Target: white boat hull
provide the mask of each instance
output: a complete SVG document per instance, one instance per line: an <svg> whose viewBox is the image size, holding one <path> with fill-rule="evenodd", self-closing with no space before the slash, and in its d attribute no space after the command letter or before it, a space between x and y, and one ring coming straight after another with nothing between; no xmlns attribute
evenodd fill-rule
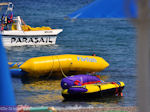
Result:
<svg viewBox="0 0 150 112"><path fill-rule="evenodd" d="M5 30L1 32L3 36L3 42L4 46L16 46L31 45L48 45L55 44L56 42L57 35L61 32L62 32L62 29L55 29L53 30L49 30L33 31L24 31L20 30L22 31L14 30Z"/></svg>

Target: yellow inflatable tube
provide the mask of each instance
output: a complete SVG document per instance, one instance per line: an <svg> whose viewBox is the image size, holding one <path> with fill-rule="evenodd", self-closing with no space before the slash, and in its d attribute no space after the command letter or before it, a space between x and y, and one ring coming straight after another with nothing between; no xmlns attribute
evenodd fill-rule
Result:
<svg viewBox="0 0 150 112"><path fill-rule="evenodd" d="M38 57L32 58L23 63L20 67L22 70L28 72L30 76L31 75L37 77L42 76L46 74L48 74L52 72L54 73L59 72L63 72L67 75L73 75L71 74L67 74L68 73L74 73L72 72L79 73L96 72L98 72L104 70L105 68L109 66L109 65L103 58L96 56L77 55L76 55L66 54L62 55L60 55L48 56Z"/></svg>
<svg viewBox="0 0 150 112"><path fill-rule="evenodd" d="M122 92L122 91L125 86L124 82L118 81L120 82L115 83L117 82L111 82L96 84L88 84L81 86L73 86L67 89L62 90L62 96L65 98L75 99L76 98L86 98L84 97L88 98L93 97L93 98L105 96L110 96L114 95L112 96L116 95L121 96Z"/></svg>
<svg viewBox="0 0 150 112"><path fill-rule="evenodd" d="M88 91L84 93L93 93L103 91L111 90L112 89L116 89L120 87L121 88L125 86L124 82L119 81L120 84L114 83L113 85L112 82L103 83L99 84L89 84L81 86L72 86L75 87L79 88L77 87L82 88L86 88L87 90ZM63 91L62 89L62 94L69 94L68 91L68 89L64 89Z"/></svg>

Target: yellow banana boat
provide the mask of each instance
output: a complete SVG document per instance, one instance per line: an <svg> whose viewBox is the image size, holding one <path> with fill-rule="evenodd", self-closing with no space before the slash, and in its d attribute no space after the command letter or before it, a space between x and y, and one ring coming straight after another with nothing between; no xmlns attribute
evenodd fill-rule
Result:
<svg viewBox="0 0 150 112"><path fill-rule="evenodd" d="M103 70L110 65L102 58L97 56L95 56L79 55L65 54L64 55L60 55L48 56L38 57L32 58L23 63L19 68L20 68L24 71L28 73L29 73L29 75L33 77L38 77L46 75L44 74L48 74L55 75L53 74L60 76L59 72L60 73L62 72L66 74L66 75L71 74L69 75L80 73L94 72L98 72Z"/></svg>

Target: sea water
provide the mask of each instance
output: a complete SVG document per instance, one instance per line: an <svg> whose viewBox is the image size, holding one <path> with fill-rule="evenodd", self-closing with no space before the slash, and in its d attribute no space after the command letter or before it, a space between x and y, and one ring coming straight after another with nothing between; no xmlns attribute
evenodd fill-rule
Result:
<svg viewBox="0 0 150 112"><path fill-rule="evenodd" d="M109 77L107 81L123 81L126 85L123 91L124 97L118 97L100 98L95 100L69 101L65 101L61 95L60 80L48 80L36 79L16 78L12 78L16 101L18 105L19 104L34 106L52 106L61 108L65 107L69 108L90 107L98 107L105 106L103 107L116 106L132 106L136 105L136 36L136 32L134 27L131 22L126 19L78 19L76 20L66 19L66 15L71 13L82 7L87 4L92 2L93 0L36 0L11 0L14 4L14 16L20 16L25 22L33 27L49 26L52 28L60 28L64 30L62 33L60 33L57 39L56 45L46 46L33 46L11 47L7 47L6 49L9 61L14 62L23 62L30 58L34 57L43 56L65 54L72 54L89 55L96 54L96 55L104 58L110 65L108 68L101 72L96 74L107 76ZM6 2L8 0L2 0L2 2Z"/></svg>

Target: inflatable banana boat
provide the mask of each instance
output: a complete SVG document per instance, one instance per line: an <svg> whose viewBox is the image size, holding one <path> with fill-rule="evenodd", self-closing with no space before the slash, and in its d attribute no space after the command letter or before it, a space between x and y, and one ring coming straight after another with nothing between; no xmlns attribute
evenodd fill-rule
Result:
<svg viewBox="0 0 150 112"><path fill-rule="evenodd" d="M103 70L110 65L102 58L97 56L75 55L67 54L65 54L63 55L59 55L49 56L38 57L32 58L28 60L22 64L18 66L20 69L28 73L28 75L34 77L38 77L51 74L49 75L53 76L55 74L56 77L58 77L62 76L62 73L65 73L67 75L71 74L75 74L91 72L98 72Z"/></svg>
<svg viewBox="0 0 150 112"><path fill-rule="evenodd" d="M63 79L62 79L61 83L61 87L63 88L62 92L62 96L66 99L74 99L79 98L77 99L88 98L93 98L107 96L122 96L122 91L125 85L124 83L119 81L120 82L103 82L102 80L95 76L87 75L75 75L77 76L73 76L67 77Z"/></svg>

